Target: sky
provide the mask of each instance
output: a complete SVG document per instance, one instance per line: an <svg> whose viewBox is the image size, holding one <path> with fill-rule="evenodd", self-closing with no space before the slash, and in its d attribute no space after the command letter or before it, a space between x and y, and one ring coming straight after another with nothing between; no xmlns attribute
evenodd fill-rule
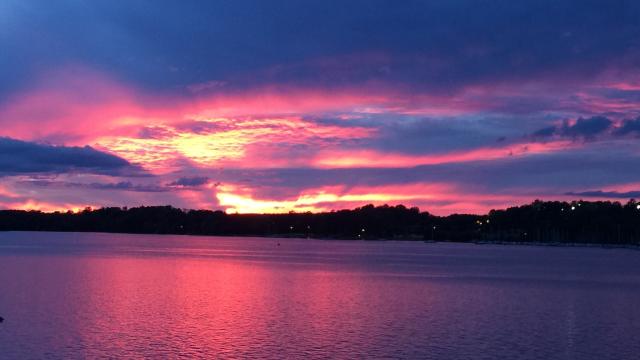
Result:
<svg viewBox="0 0 640 360"><path fill-rule="evenodd" d="M0 6L0 208L60 211L107 206L173 205L180 208L221 209L230 213L315 212L377 204L416 206L433 214L475 213L527 203L533 200L626 200L640 195L640 1L509 1L255 0L213 1L3 0Z"/></svg>

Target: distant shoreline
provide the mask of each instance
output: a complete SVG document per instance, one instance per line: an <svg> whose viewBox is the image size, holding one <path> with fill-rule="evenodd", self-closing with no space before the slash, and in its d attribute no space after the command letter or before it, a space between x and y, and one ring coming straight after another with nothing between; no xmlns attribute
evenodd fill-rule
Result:
<svg viewBox="0 0 640 360"><path fill-rule="evenodd" d="M61 231L39 230L0 230L0 234L15 233L50 233L83 234L116 235L169 236L192 237L211 237L216 238L220 237L229 238L257 238L279 240L305 240L338 241L375 243L378 242L405 242L431 244L449 244L453 245L458 244L477 245L482 246L486 245L509 246L526 246L545 247L568 248L589 248L612 249L619 249L640 250L640 244L609 244L605 243L547 242L520 242L498 241L481 241L477 240L463 241L450 241L442 240L436 241L398 238L394 239L361 239L318 237L287 236L282 234L262 235L240 235L236 234L218 235L194 234L174 234L142 233L114 232L84 231Z"/></svg>
<svg viewBox="0 0 640 360"><path fill-rule="evenodd" d="M254 214L228 214L222 211L178 209L170 206L86 209L79 212L62 212L46 213L38 211L0 210L0 230L27 231L84 232L229 236L282 237L354 240L384 240L437 241L497 244L531 244L553 246L564 244L568 246L584 245L609 246L640 246L640 203L631 200L624 205L617 202L551 202L535 201L531 204L500 210L493 210L485 215L455 214L446 216L437 216L425 211L400 205L366 206L353 209L318 213Z"/></svg>

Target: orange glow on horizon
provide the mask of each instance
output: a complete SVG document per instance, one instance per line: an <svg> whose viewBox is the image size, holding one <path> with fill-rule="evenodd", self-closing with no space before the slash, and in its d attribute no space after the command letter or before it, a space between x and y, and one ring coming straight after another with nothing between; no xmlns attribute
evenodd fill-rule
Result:
<svg viewBox="0 0 640 360"><path fill-rule="evenodd" d="M356 208L368 204L372 204L377 206L387 204L402 204L406 206L417 206L432 213L441 215L455 212L478 213L483 213L493 208L519 205L518 201L527 202L534 200L532 196L493 195L487 194L465 193L450 185L444 184L418 184L374 186L359 186L355 187L335 186L306 190L293 198L285 199L268 199L257 197L251 188L230 184L220 186L216 194L219 204L228 214L286 213L291 211L300 212L325 212L335 210Z"/></svg>
<svg viewBox="0 0 640 360"><path fill-rule="evenodd" d="M17 210L50 212L64 212L71 211L75 213L81 212L88 207L93 209L98 207L86 205L69 204L65 203L59 204L44 202L30 199L25 201L19 202L13 202L3 203L2 206L7 209L13 210Z"/></svg>
<svg viewBox="0 0 640 360"><path fill-rule="evenodd" d="M360 187L347 189L341 186L329 187L303 192L294 199L286 200L255 199L251 190L233 185L224 185L219 187L216 195L220 205L225 208L227 213L284 213L292 211L301 212L320 212L333 210L337 208L344 208L351 207L355 204L364 204L368 203L381 204L392 202L413 201L418 200L423 201L432 200L442 193L444 186L440 185L420 185L397 187L382 186L376 187Z"/></svg>

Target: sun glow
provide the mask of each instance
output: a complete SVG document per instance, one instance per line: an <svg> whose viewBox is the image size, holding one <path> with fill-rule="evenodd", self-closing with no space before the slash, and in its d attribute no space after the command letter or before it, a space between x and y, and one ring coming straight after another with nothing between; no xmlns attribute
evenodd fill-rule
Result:
<svg viewBox="0 0 640 360"><path fill-rule="evenodd" d="M408 201L426 201L438 199L445 187L441 185L425 185L424 184L395 187L384 186L378 187L361 187L348 189L342 186L329 187L305 191L293 199L274 200L270 199L261 199L255 196L251 190L234 185L223 185L219 187L216 195L220 205L224 207L227 213L284 213L292 211L301 212L319 212L356 206L367 203L380 204Z"/></svg>
<svg viewBox="0 0 640 360"><path fill-rule="evenodd" d="M148 128L153 135L146 137L106 137L98 140L98 145L134 163L141 164L148 169L161 171L171 168L171 162L183 158L205 166L227 165L232 164L239 167L263 167L268 164L275 164L265 157L267 151L255 151L255 158L248 156L251 149L273 146L277 142L279 149L286 152L287 147L314 146L322 147L328 143L355 138L372 136L376 130L360 127L343 127L319 124L296 117L288 118L229 118L197 119L172 126L161 125Z"/></svg>

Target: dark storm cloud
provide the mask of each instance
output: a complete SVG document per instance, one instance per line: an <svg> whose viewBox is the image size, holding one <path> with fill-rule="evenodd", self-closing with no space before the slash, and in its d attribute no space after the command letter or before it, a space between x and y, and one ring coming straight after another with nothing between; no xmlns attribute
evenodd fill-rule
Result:
<svg viewBox="0 0 640 360"><path fill-rule="evenodd" d="M592 140L597 136L605 134L615 137L621 137L629 135L640 135L640 117L633 119L625 119L617 123L620 125L614 125L614 121L604 116L596 116L588 118L579 118L573 125L566 122L558 126L550 126L542 128L532 133L531 137L541 139L557 136L565 137L580 138Z"/></svg>
<svg viewBox="0 0 640 360"><path fill-rule="evenodd" d="M626 120L622 122L622 126L618 128L615 132L616 135L624 136L629 134L640 135L640 117L637 117L639 118Z"/></svg>
<svg viewBox="0 0 640 360"><path fill-rule="evenodd" d="M113 155L98 151L88 146L82 147L75 147L55 146L22 141L4 137L0 137L0 176L35 173L61 173L74 172L113 175L141 175L141 170L123 159Z"/></svg>
<svg viewBox="0 0 640 360"><path fill-rule="evenodd" d="M640 191L616 192L618 191L608 191L594 190L596 191L572 192L568 192L564 194L572 196L589 197L606 198L616 198L625 199L636 198L640 198Z"/></svg>
<svg viewBox="0 0 640 360"><path fill-rule="evenodd" d="M537 138L541 138L553 136L558 130L559 129L555 126L549 126L538 130L533 133L532 136Z"/></svg>
<svg viewBox="0 0 640 360"><path fill-rule="evenodd" d="M581 137L590 138L602 133L609 129L613 123L610 119L600 116L588 118L579 118L575 124L563 126L560 130L560 134L564 136Z"/></svg>
<svg viewBox="0 0 640 360"><path fill-rule="evenodd" d="M72 1L40 2L24 0L4 0L0 6L0 47L5 50L0 60L0 93L6 93L28 84L32 74L66 64L84 64L154 90L214 91L222 86L225 90L264 83L288 83L333 86L388 82L446 92L464 85L553 75L555 81L590 77L611 66L624 67L637 61L640 3L632 1L470 1L313 0L188 2L137 0L122 2L104 0L87 2Z"/></svg>
<svg viewBox="0 0 640 360"><path fill-rule="evenodd" d="M167 184L168 186L185 187L195 187L207 184L208 183L210 179L207 177L182 177L174 181Z"/></svg>
<svg viewBox="0 0 640 360"><path fill-rule="evenodd" d="M533 137L540 138L549 137L554 135L566 137L592 139L596 136L604 133L612 128L613 121L603 116L596 116L588 118L578 118L575 123L571 124L566 122L559 126L552 126L543 128L536 131L532 134Z"/></svg>
<svg viewBox="0 0 640 360"><path fill-rule="evenodd" d="M195 188L209 182L209 177L184 177L163 185L155 183L146 184L144 183L133 183L129 181L111 182L113 183L94 182L86 183L41 179L36 179L21 181L20 184L30 186L35 186L53 188L86 189L101 190L108 190L125 191L149 193L175 191L184 188Z"/></svg>
<svg viewBox="0 0 640 360"><path fill-rule="evenodd" d="M169 189L158 185L150 184L136 184L126 181L111 183L100 183L96 182L90 183L84 183L49 180L31 180L27 181L22 181L19 183L23 185L56 188L82 189L101 190L115 190L141 192L163 192L171 190Z"/></svg>

